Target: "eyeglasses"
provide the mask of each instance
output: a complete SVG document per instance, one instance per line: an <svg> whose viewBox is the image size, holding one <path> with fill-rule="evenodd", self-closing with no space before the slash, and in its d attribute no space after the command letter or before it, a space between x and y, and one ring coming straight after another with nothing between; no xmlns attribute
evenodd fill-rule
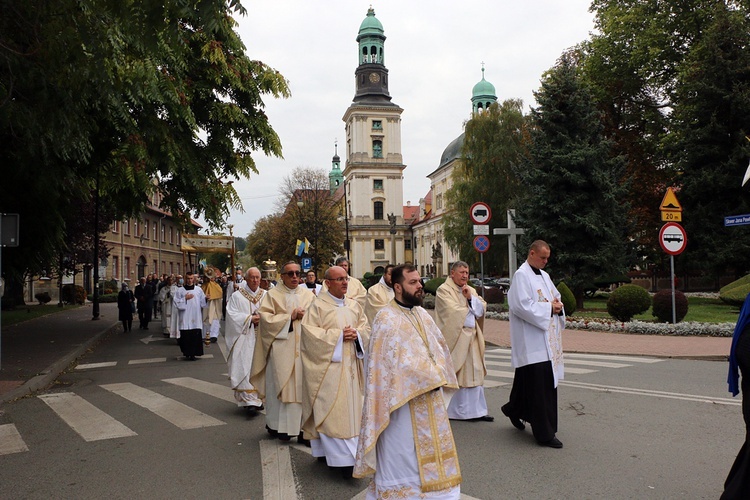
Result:
<svg viewBox="0 0 750 500"><path fill-rule="evenodd" d="M300 276L300 271L291 271L284 273L285 274L289 277Z"/></svg>
<svg viewBox="0 0 750 500"><path fill-rule="evenodd" d="M349 277L338 277L340 278L328 279L328 281L332 281L340 283L347 282L349 281Z"/></svg>

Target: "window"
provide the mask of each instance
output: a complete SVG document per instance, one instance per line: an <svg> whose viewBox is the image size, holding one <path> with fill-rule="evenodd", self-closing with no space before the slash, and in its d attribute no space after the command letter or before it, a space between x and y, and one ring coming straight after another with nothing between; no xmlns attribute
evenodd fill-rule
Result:
<svg viewBox="0 0 750 500"><path fill-rule="evenodd" d="M161 264L161 274L164 274L166 269L166 261L162 261Z"/></svg>
<svg viewBox="0 0 750 500"><path fill-rule="evenodd" d="M383 208L383 202L381 201L377 201L375 202L374 203L374 219L377 220L382 220L384 215Z"/></svg>
<svg viewBox="0 0 750 500"><path fill-rule="evenodd" d="M174 274L174 264L175 263L171 262L169 264L170 275L173 274Z"/></svg>
<svg viewBox="0 0 750 500"><path fill-rule="evenodd" d="M377 250L384 250L384 240L382 239L375 239L374 242L374 249Z"/></svg>
<svg viewBox="0 0 750 500"><path fill-rule="evenodd" d="M143 236L144 239L148 239L149 235L149 225L148 220L144 219L143 224L143 230L141 235L138 236Z"/></svg>
<svg viewBox="0 0 750 500"><path fill-rule="evenodd" d="M159 273L158 266L157 260L153 260L153 273Z"/></svg>
<svg viewBox="0 0 750 500"><path fill-rule="evenodd" d="M125 219L123 223L123 231L125 235L130 235L130 219Z"/></svg>
<svg viewBox="0 0 750 500"><path fill-rule="evenodd" d="M118 233L119 229L119 221L114 221L112 225L112 232L114 233Z"/></svg>
<svg viewBox="0 0 750 500"><path fill-rule="evenodd" d="M161 225L161 242L164 243L166 242L166 229L163 223Z"/></svg>
<svg viewBox="0 0 750 500"><path fill-rule="evenodd" d="M182 264L178 263L176 265L176 274L181 274L180 269L181 265Z"/></svg>
<svg viewBox="0 0 750 500"><path fill-rule="evenodd" d="M139 222L138 220L134 220L134 236L138 236L140 235L139 228Z"/></svg>
<svg viewBox="0 0 750 500"><path fill-rule="evenodd" d="M373 158L383 158L382 145L382 141L380 140L374 140L373 143Z"/></svg>
<svg viewBox="0 0 750 500"><path fill-rule="evenodd" d="M372 129L375 130L382 130L382 121L380 120L373 120L372 125Z"/></svg>
<svg viewBox="0 0 750 500"><path fill-rule="evenodd" d="M373 182L373 190L376 191L383 191L383 180L381 179L374 179Z"/></svg>
<svg viewBox="0 0 750 500"><path fill-rule="evenodd" d="M157 241L157 224L155 221L152 226L152 237L153 241Z"/></svg>
<svg viewBox="0 0 750 500"><path fill-rule="evenodd" d="M411 238L406 238L404 241L404 246L405 250L410 250L412 249L412 245Z"/></svg>
<svg viewBox="0 0 750 500"><path fill-rule="evenodd" d="M171 226L169 229L169 243L172 244L174 243L173 234L173 229Z"/></svg>
<svg viewBox="0 0 750 500"><path fill-rule="evenodd" d="M116 279L120 278L119 277L119 261L118 256L113 256L112 267L112 277Z"/></svg>
<svg viewBox="0 0 750 500"><path fill-rule="evenodd" d="M123 279L129 279L129 278L131 274L130 265L130 258L125 256L124 261L125 266L124 270L124 274Z"/></svg>

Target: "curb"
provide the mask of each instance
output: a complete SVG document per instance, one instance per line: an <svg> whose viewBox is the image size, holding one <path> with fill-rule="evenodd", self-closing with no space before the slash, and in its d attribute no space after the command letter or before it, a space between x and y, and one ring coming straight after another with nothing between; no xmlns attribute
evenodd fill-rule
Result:
<svg viewBox="0 0 750 500"><path fill-rule="evenodd" d="M62 357L42 371L40 374L33 377L17 388L6 393L0 396L0 404L24 397L32 393L43 389L50 385L59 375L63 373L68 366L85 353L88 349L102 338L106 334L119 326L117 322L110 325Z"/></svg>

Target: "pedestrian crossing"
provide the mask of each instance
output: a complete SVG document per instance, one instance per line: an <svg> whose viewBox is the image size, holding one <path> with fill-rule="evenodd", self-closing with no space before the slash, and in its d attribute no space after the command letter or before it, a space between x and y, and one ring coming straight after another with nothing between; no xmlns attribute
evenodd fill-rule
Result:
<svg viewBox="0 0 750 500"><path fill-rule="evenodd" d="M635 366L641 364L659 363L662 359L645 357L590 354L570 353L564 353L565 374L585 375L598 372L602 369L620 369ZM485 388L489 388L510 385L514 376L514 370L511 366L511 350L503 348L486 349L485 356L487 371L487 375L485 379Z"/></svg>
<svg viewBox="0 0 750 500"><path fill-rule="evenodd" d="M140 365L166 362L169 360L182 360L183 356L169 357L165 357L138 359L128 360L125 364L128 366L136 366ZM117 361L110 361L108 362L99 362L78 364L75 368L75 370L81 371L102 368L108 368L120 366L122 364ZM211 359L215 356L212 354L205 354L199 357L202 359Z"/></svg>
<svg viewBox="0 0 750 500"><path fill-rule="evenodd" d="M93 404L80 395L70 392L56 392L37 396L59 419L86 442L91 442L137 436L137 432L117 420L101 408ZM131 383L100 384L100 388L158 416L180 430L187 430L224 425L225 422L157 392ZM161 381L171 385L192 390L220 400L224 403L236 405L232 392L228 384L218 384L190 377L167 378ZM23 439L15 424L0 424L0 456L10 454L30 451L30 447Z"/></svg>

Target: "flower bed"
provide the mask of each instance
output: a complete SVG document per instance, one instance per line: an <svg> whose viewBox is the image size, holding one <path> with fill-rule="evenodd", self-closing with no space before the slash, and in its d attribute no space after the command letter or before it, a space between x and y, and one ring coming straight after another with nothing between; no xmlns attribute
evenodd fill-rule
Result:
<svg viewBox="0 0 750 500"><path fill-rule="evenodd" d="M693 336L731 337L736 323L717 323L683 322L677 324L648 322L635 320L628 322L620 322L615 320L568 317L566 321L566 328L571 329L626 333L632 334ZM485 316L491 319L508 320L508 313L496 313L488 311Z"/></svg>

